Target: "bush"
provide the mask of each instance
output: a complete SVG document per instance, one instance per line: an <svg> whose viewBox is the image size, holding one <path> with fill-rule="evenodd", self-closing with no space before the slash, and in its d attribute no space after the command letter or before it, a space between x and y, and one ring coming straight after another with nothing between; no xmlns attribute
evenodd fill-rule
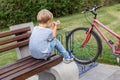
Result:
<svg viewBox="0 0 120 80"><path fill-rule="evenodd" d="M103 0L101 1L105 4L103 5L110 5L116 3L120 3L120 0Z"/></svg>
<svg viewBox="0 0 120 80"><path fill-rule="evenodd" d="M100 4L101 2L101 0L73 0L75 1L71 0L0 0L0 5L1 3L0 8L0 28L2 28L9 27L9 26L21 23L23 23L31 21L36 21L36 16L39 10L43 9L45 8L49 10L53 13L55 17L58 17L67 15L75 13L81 11L84 7L89 6L93 6L95 4Z"/></svg>

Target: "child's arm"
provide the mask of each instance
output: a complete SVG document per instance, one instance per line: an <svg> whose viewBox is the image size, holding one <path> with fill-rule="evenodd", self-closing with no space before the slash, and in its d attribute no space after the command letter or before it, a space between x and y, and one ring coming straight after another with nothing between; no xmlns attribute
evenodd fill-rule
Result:
<svg viewBox="0 0 120 80"><path fill-rule="evenodd" d="M52 28L53 34L53 38L56 38L57 27L60 23L60 21L56 21L58 22L53 22L53 27Z"/></svg>

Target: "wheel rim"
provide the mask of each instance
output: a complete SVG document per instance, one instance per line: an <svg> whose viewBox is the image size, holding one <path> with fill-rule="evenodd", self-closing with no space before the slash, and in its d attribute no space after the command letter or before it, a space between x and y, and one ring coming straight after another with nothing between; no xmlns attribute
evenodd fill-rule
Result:
<svg viewBox="0 0 120 80"><path fill-rule="evenodd" d="M83 30L76 30L69 34L74 34L72 37L73 39L73 44L71 48L69 44L70 42L70 35L68 37L68 50L70 51L72 48L73 52L74 57L75 55L75 60L81 62L85 63L92 62L96 57L97 52L98 54L98 41L97 43L96 39L92 33L91 38L87 44L83 47L80 46L80 45L85 38L85 35L87 30L85 29L81 29Z"/></svg>

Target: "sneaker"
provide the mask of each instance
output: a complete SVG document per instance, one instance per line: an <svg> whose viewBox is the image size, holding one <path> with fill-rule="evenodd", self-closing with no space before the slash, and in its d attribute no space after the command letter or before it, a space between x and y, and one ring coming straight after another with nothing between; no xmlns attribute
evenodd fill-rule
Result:
<svg viewBox="0 0 120 80"><path fill-rule="evenodd" d="M68 59L64 59L63 57L63 62L67 64L71 63L73 60L73 58Z"/></svg>
<svg viewBox="0 0 120 80"><path fill-rule="evenodd" d="M70 58L73 58L74 60L74 56L71 50L69 53L70 54Z"/></svg>
<svg viewBox="0 0 120 80"><path fill-rule="evenodd" d="M75 58L75 57L72 53L70 57L73 59Z"/></svg>

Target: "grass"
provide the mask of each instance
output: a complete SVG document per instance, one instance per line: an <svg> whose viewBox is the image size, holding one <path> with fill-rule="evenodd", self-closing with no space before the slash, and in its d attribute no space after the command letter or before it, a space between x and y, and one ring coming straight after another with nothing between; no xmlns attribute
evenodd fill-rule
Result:
<svg viewBox="0 0 120 80"><path fill-rule="evenodd" d="M13 62L17 60L17 56L15 50L15 49L1 53L0 54L0 65L5 65L5 64Z"/></svg>
<svg viewBox="0 0 120 80"><path fill-rule="evenodd" d="M112 6L106 7L104 7L98 10L98 19L103 23L109 27L111 29L117 33L120 34L120 27L119 23L120 19L120 4L117 4ZM61 25L57 28L59 28L58 33L62 33L60 34L65 35L65 32L68 31L69 31L78 27L88 27L91 25L86 20L83 14L79 13L76 13L76 14L65 16L66 17L55 18L55 20L59 20L61 21ZM98 62L110 64L117 65L116 59L115 58L111 53L111 49L106 45L105 41L102 40L103 48L102 55L98 60ZM0 66L3 65L8 64L6 63L10 63L17 60L17 56L16 55L15 50L10 50L12 51L3 52L5 53L0 53ZM117 42L117 40L111 35L107 33L107 32L100 28L102 31L109 39L114 41ZM92 15L90 14L87 15L91 18L89 19L92 19ZM5 30L0 30L0 31L4 31L8 29L3 29ZM64 36L64 41L63 41L65 44L65 38Z"/></svg>

